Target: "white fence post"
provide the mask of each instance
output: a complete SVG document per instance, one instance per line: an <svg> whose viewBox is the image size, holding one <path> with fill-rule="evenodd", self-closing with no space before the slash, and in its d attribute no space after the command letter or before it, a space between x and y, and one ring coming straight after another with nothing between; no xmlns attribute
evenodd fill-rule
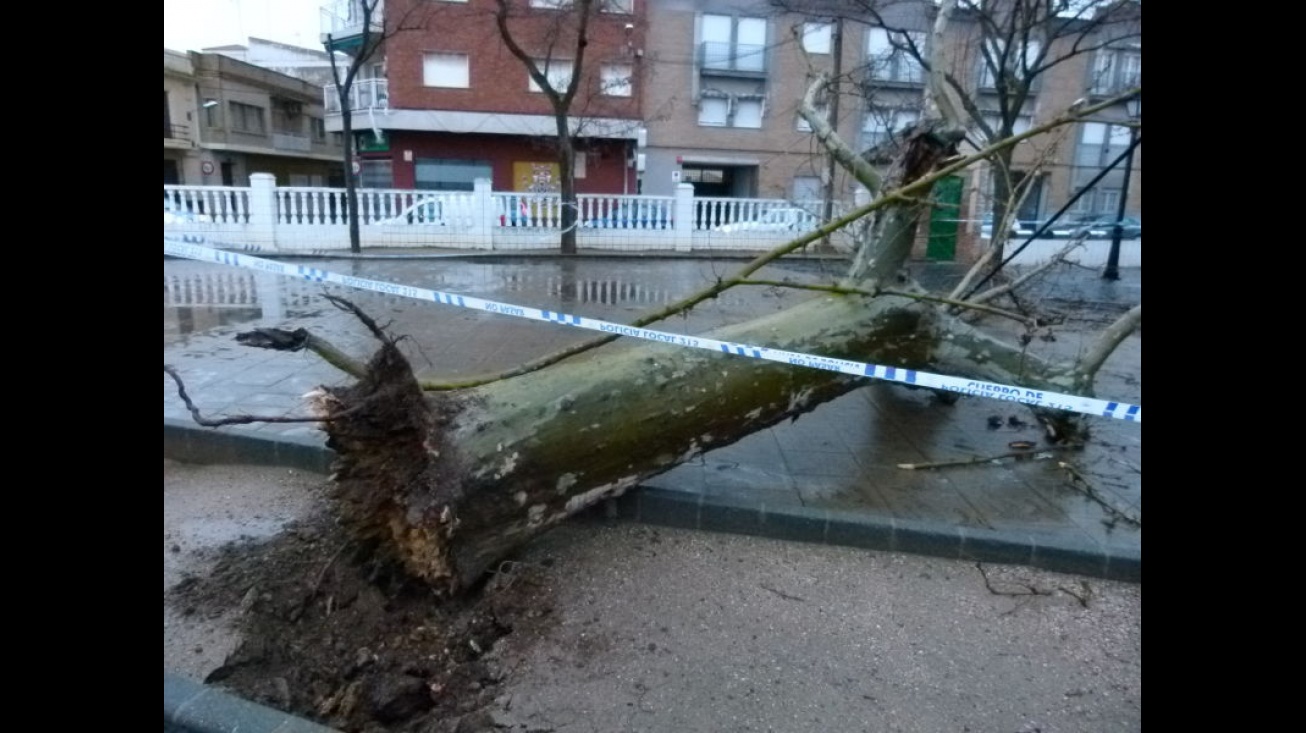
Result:
<svg viewBox="0 0 1306 733"><path fill-rule="evenodd" d="M277 228L276 215L277 210L275 175L267 173L250 173L249 216L247 235L251 245L273 249L279 249L276 233Z"/></svg>
<svg viewBox="0 0 1306 733"><path fill-rule="evenodd" d="M673 227L674 231L674 247L676 251L691 251L693 242L694 220L694 186L689 183L678 183L675 192Z"/></svg>
<svg viewBox="0 0 1306 733"><path fill-rule="evenodd" d="M473 183L474 187L472 201L472 227L469 233L470 243L473 247L481 249L493 249L493 228L497 219L494 202L492 195L492 180L485 178L476 178Z"/></svg>

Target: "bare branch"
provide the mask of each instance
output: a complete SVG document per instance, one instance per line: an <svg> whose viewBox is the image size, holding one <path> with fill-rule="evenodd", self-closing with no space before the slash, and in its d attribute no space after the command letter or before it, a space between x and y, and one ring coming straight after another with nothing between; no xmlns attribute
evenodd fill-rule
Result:
<svg viewBox="0 0 1306 733"><path fill-rule="evenodd" d="M1123 341L1141 325L1141 302L1121 316L1100 333L1097 339L1087 352L1080 357L1076 364L1076 371L1079 376L1077 380L1086 385L1091 383L1093 378L1107 359Z"/></svg>
<svg viewBox="0 0 1306 733"><path fill-rule="evenodd" d="M182 380L173 367L164 364L164 372L172 377L178 388L178 394L186 406L196 423L206 427L217 427L231 425L258 423L301 423L310 422L315 423L324 422L324 418L318 417L296 417L240 415L224 418L212 419L203 417L189 396Z"/></svg>
<svg viewBox="0 0 1306 733"><path fill-rule="evenodd" d="M1000 465L1000 461L1007 458L1028 459L1048 459L1050 455L1043 455L1049 451L1082 449L1083 445L1070 444L1066 445L1047 446L1043 448L1018 450L991 456L979 456L968 459L949 461L898 464L898 468L908 470L914 470L944 468L981 465L985 464Z"/></svg>
<svg viewBox="0 0 1306 733"><path fill-rule="evenodd" d="M815 104L816 93L830 82L829 75L822 72L809 85L800 105L799 113L809 123L816 138L837 162L872 193L878 193L883 182L878 171L854 151L837 133L825 117L817 111Z"/></svg>
<svg viewBox="0 0 1306 733"><path fill-rule="evenodd" d="M1057 464L1071 476L1068 485L1084 494L1107 510L1114 520L1122 520L1131 525L1141 527L1141 517L1131 510L1117 506L1097 489L1087 479L1073 464L1062 461Z"/></svg>

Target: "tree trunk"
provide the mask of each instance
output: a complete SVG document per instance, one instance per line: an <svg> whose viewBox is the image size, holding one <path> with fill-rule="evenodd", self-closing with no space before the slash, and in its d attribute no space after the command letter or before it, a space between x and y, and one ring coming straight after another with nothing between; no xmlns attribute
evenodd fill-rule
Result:
<svg viewBox="0 0 1306 733"><path fill-rule="evenodd" d="M568 115L559 113L557 117L558 134L558 155L560 167L561 223L562 229L560 243L561 253L565 255L573 255L577 253L578 208L575 181L575 143L568 130L569 124Z"/></svg>
<svg viewBox="0 0 1306 733"><path fill-rule="evenodd" d="M342 132L344 144L346 199L346 213L348 220L350 243L350 252L361 253L361 240L357 186L358 178L352 167L357 160L352 129L352 114L348 98L350 85L341 86L342 122Z"/></svg>
<svg viewBox="0 0 1306 733"><path fill-rule="evenodd" d="M361 536L375 540L411 573L450 595L466 588L499 560L544 529L598 501L618 494L699 454L808 411L865 383L863 379L834 372L658 344L616 342L547 369L459 393L422 393L405 359L388 338L369 364L368 375L353 386L325 390L319 406L327 415L328 446L339 454L334 477L340 492L343 519ZM1023 384L1052 383L1056 375L1014 347L1003 345L934 309L899 297L823 296L770 316L715 331L712 338L916 369L935 368L995 381L1014 379L1018 369Z"/></svg>
<svg viewBox="0 0 1306 733"><path fill-rule="evenodd" d="M1009 148L996 153L991 163L990 171L993 183L993 204L992 208L993 224L990 245L995 252L990 264L993 269L997 269L1003 262L1005 244L1008 238L1008 228L1001 225L1006 221L1013 203L1012 174L1012 162L1015 149ZM998 132L1000 138L1009 137L1011 133L1005 127Z"/></svg>

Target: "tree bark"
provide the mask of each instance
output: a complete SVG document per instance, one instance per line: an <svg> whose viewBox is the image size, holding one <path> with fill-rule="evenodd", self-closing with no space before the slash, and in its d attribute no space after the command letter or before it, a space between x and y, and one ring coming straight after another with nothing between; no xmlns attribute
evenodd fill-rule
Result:
<svg viewBox="0 0 1306 733"><path fill-rule="evenodd" d="M392 337L360 314L382 344L355 385L320 389L313 401L337 456L334 476L344 522L415 576L450 596L468 588L497 562L543 530L594 503L616 495L691 458L808 411L865 383L865 377L663 344L617 340L542 369L470 389L425 394ZM714 339L1063 392L1090 394L1092 374L1113 345L1141 320L1141 309L1110 330L1092 364L1058 365L1043 362L1023 348L988 336L942 306L904 296L917 287L902 276L928 189L916 191L948 168L962 134L953 101L944 95L927 95L926 114L912 131L887 174L869 236L859 243L844 284L868 294L822 294L768 316L705 334ZM812 109L810 92L800 110L828 149L869 189L879 193L881 181ZM1035 409L1055 438L1068 436L1078 417ZM506 3L499 3L502 36L542 86L548 82L505 32ZM955 3L944 0L935 26L939 33ZM935 72L931 86L942 87Z"/></svg>
<svg viewBox="0 0 1306 733"><path fill-rule="evenodd" d="M697 455L810 410L866 382L840 373L659 344L614 343L546 369L463 392L424 394L394 342L383 335L383 345L369 363L367 375L352 386L324 390L318 405L327 421L328 444L338 455L334 478L340 494L343 519L361 536L372 539L411 573L448 595L464 590L501 559L541 531L588 506L624 491ZM897 296L819 296L780 313L716 331L712 338L916 369L936 369L991 380L1020 379L1025 385L1053 385L1059 372L935 309Z"/></svg>

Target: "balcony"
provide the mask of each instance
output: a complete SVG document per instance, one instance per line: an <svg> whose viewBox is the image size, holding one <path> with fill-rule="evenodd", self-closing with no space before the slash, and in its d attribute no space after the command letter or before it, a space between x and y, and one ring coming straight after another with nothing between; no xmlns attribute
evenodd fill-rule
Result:
<svg viewBox="0 0 1306 733"><path fill-rule="evenodd" d="M766 46L757 44L737 44L707 41L700 44L698 60L700 71L705 74L751 78L760 78L766 75Z"/></svg>
<svg viewBox="0 0 1306 733"><path fill-rule="evenodd" d="M289 133L274 132L271 137L273 148L279 150L301 152L310 152L312 147L310 138L304 135Z"/></svg>
<svg viewBox="0 0 1306 733"><path fill-rule="evenodd" d="M368 29L373 33L382 33L384 29L384 0L333 0L320 8L320 41L330 49L347 52L362 46L364 27L364 19L371 8L371 16L368 20Z"/></svg>
<svg viewBox="0 0 1306 733"><path fill-rule="evenodd" d="M190 129L188 125L184 125L172 124L165 120L164 127L164 144L165 148L188 148L192 147L192 142L190 136Z"/></svg>
<svg viewBox="0 0 1306 733"><path fill-rule="evenodd" d="M350 90L349 105L351 112L368 111L388 111L388 81L384 79L366 79L364 80L355 80ZM341 114L341 107L339 96L335 84L324 85L324 106L327 114Z"/></svg>

